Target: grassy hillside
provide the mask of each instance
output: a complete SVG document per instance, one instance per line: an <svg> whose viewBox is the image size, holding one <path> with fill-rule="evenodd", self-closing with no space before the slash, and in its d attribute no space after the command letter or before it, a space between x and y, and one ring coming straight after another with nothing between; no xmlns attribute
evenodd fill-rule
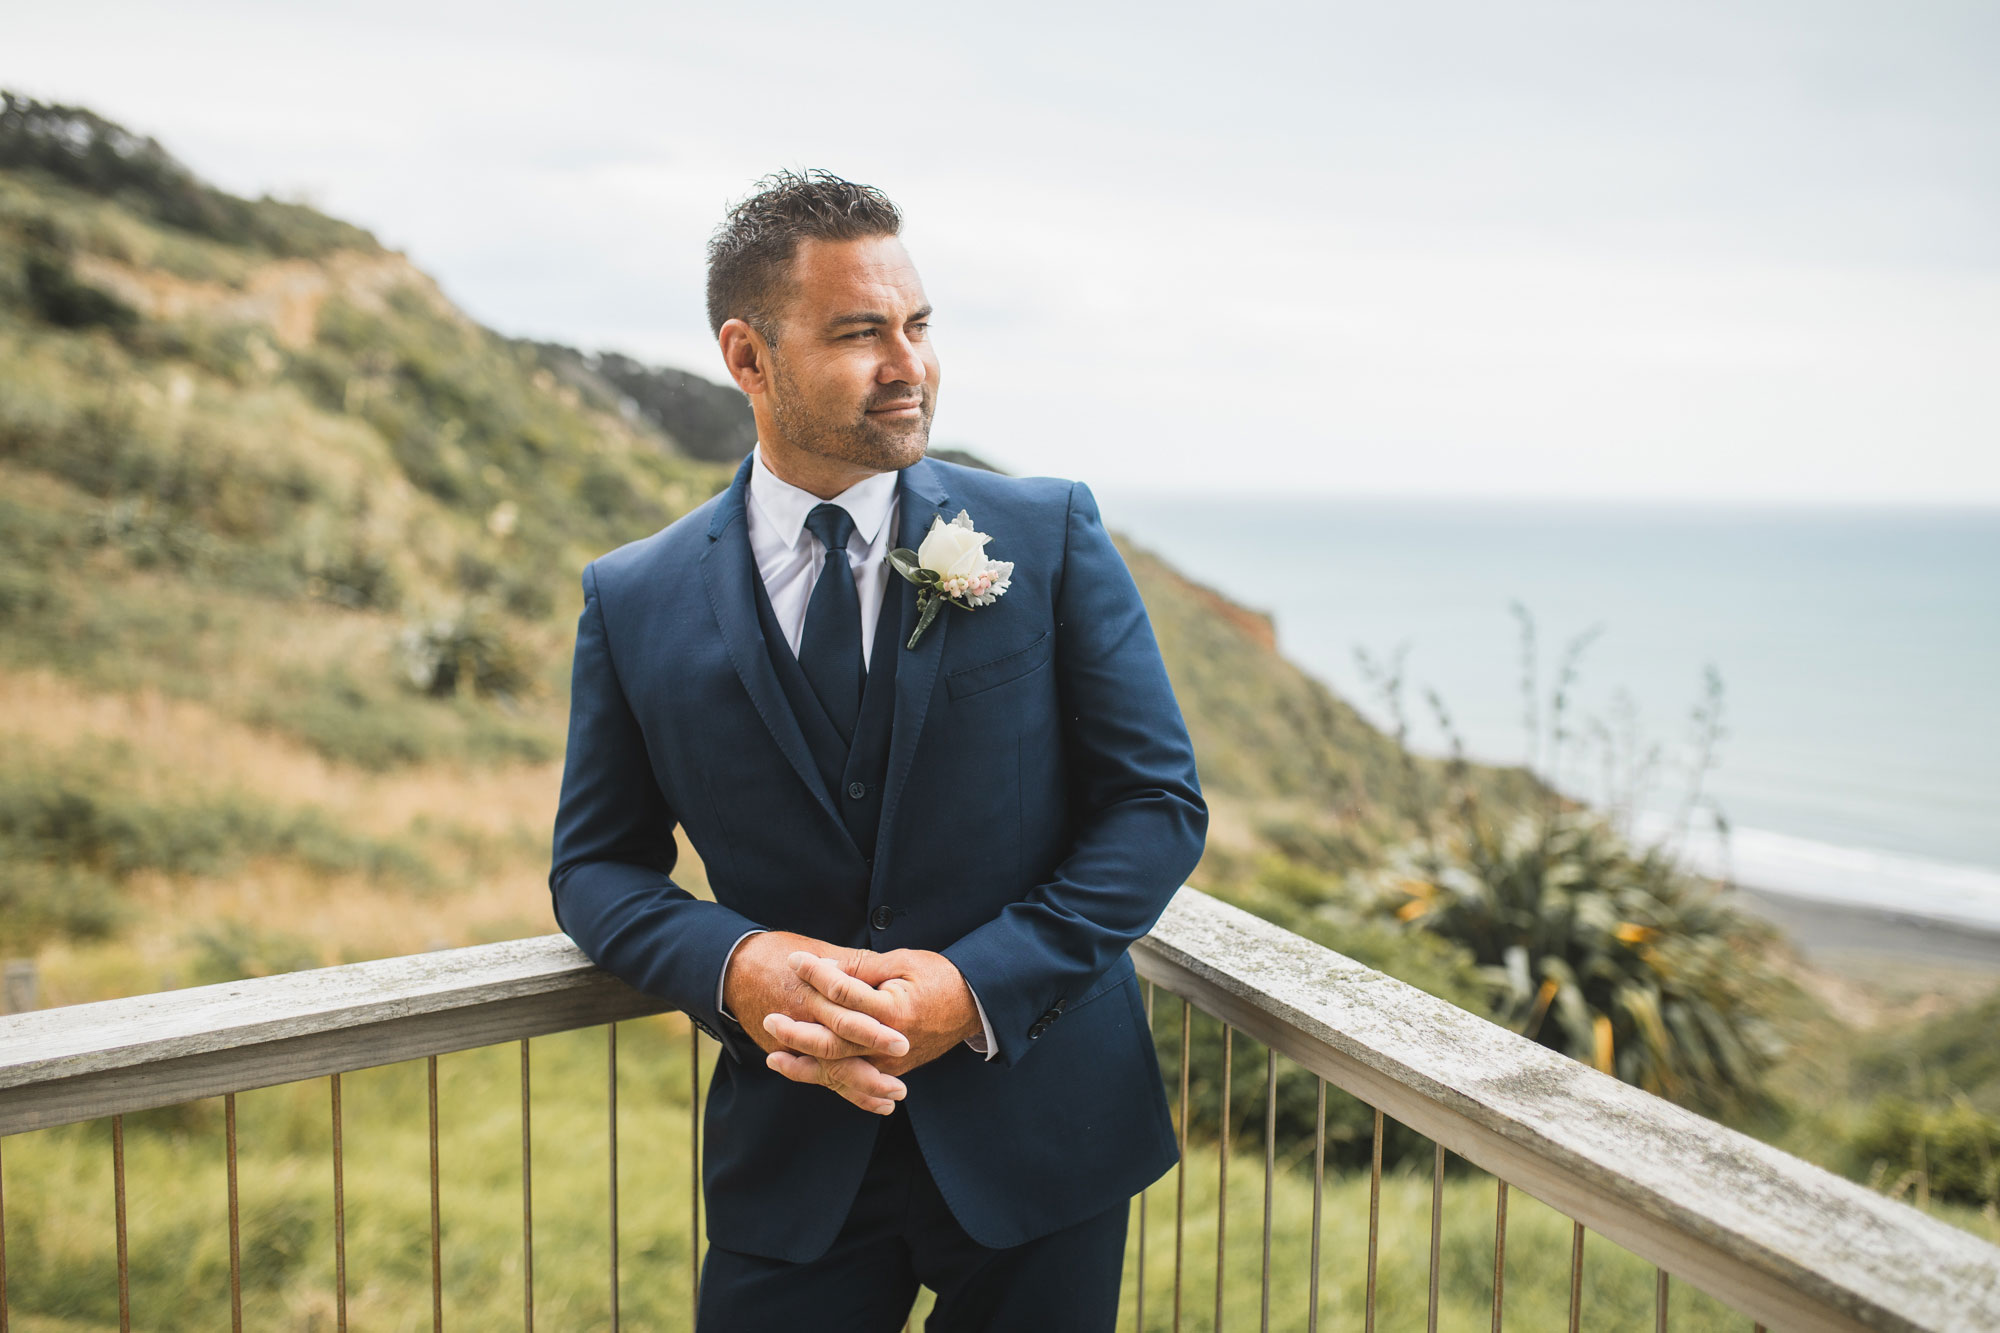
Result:
<svg viewBox="0 0 2000 1333"><path fill-rule="evenodd" d="M52 999L100 993L80 972L139 988L218 969L212 940L167 936L167 921L236 920L229 949L257 967L354 956L548 926L539 888L558 772L578 568L594 554L656 529L723 486L744 439L735 391L617 357L504 338L465 319L421 272L359 230L291 204L233 199L199 183L157 146L79 111L9 102L0 130L0 595L11 776L0 788L0 854L7 868L0 953L42 952ZM1218 816L1205 885L1255 897L1246 872L1273 850L1331 874L1393 837L1400 752L1347 706L1276 653L1270 624L1127 544L1124 549L1153 616ZM1422 945L1405 970L1475 1004L1477 989ZM314 895L380 904L339 921L307 905ZM270 879L297 886L278 900L219 906Z"/></svg>
<svg viewBox="0 0 2000 1333"><path fill-rule="evenodd" d="M463 858L449 837L381 822L368 836L389 851L329 853L297 827L359 833L289 776L302 761L325 765L324 786L450 785L514 770L543 793L512 834L526 850L545 835L561 742L577 571L594 554L656 529L725 485L743 424L727 389L625 360L503 338L465 318L419 270L360 230L295 204L235 199L200 183L161 148L81 111L8 100L0 128L0 667L22 718L75 717L0 737L20 758L0 797L0 844L11 867L0 950L18 955L68 934L115 934L126 913L119 891L150 875L181 884L229 878L254 859L320 878L393 861L414 884ZM1273 812L1367 839L1395 761L1394 746L1274 651L1269 624L1129 547L1214 795L1267 813L1219 820L1219 856L1256 846ZM177 720L165 753L110 719L122 706ZM158 832L203 827L198 854ZM236 737L234 759L210 753L201 736Z"/></svg>

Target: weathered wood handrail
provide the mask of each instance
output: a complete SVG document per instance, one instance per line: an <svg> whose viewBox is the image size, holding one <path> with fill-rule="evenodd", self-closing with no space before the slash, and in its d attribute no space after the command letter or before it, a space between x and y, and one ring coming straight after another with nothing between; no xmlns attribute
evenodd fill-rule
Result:
<svg viewBox="0 0 2000 1333"><path fill-rule="evenodd" d="M1139 972L1469 1160L1775 1330L1924 1330L1928 1333L1991 1333L2000 1327L2000 1249L1911 1208L1627 1084L1205 894L1183 888L1151 934L1132 950Z"/></svg>
<svg viewBox="0 0 2000 1333"><path fill-rule="evenodd" d="M7 1134L659 1013L670 1007L596 968L566 936L557 934L58 1008L0 1018L0 1134Z"/></svg>
<svg viewBox="0 0 2000 1333"><path fill-rule="evenodd" d="M1141 974L1576 1220L1775 1329L1861 1329L1972 1333L2000 1328L2000 1248L1632 1087L1191 888L1183 890L1133 956ZM0 1135L658 1013L667 1007L594 968L565 936L557 935L0 1017Z"/></svg>

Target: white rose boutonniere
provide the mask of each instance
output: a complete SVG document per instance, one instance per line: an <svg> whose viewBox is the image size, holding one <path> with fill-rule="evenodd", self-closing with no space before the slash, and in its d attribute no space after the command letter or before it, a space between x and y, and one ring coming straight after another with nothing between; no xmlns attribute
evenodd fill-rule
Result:
<svg viewBox="0 0 2000 1333"><path fill-rule="evenodd" d="M937 517L915 552L903 547L892 550L888 556L895 571L918 588L919 619L906 647L913 648L946 602L968 609L989 605L1007 591L1014 566L1011 562L991 560L984 554L989 535L976 531L967 511L961 510L949 524Z"/></svg>

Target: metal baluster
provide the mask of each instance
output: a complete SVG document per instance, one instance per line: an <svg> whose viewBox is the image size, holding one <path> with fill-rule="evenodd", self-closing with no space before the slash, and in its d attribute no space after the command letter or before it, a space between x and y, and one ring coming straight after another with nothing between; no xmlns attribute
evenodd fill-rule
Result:
<svg viewBox="0 0 2000 1333"><path fill-rule="evenodd" d="M1506 1225L1508 1196L1508 1183L1496 1177L1497 1189L1495 1248L1494 1289L1492 1308L1492 1333L1502 1333Z"/></svg>
<svg viewBox="0 0 2000 1333"><path fill-rule="evenodd" d="M330 1077L336 1265L336 1324L338 1333L347 1333L344 1198L343 1129L341 1074L337 1072Z"/></svg>
<svg viewBox="0 0 2000 1333"><path fill-rule="evenodd" d="M529 1039L520 1039L521 1137L523 1191L523 1279L524 1327L527 1333L533 1333L533 1280L530 1082Z"/></svg>
<svg viewBox="0 0 2000 1333"><path fill-rule="evenodd" d="M691 1284L690 1327L695 1327L699 1298L701 1250L700 1240L701 1194L700 1152L701 1124L700 1031L690 1023L690 1062L691 1092L690 1097L691 1199L690 1254Z"/></svg>
<svg viewBox="0 0 2000 1333"><path fill-rule="evenodd" d="M619 1294L618 1180L618 1091L616 1021L607 1025L609 1180L610 1300L611 1332L618 1333L620 1325Z"/></svg>
<svg viewBox="0 0 2000 1333"><path fill-rule="evenodd" d="M240 1232L240 1212L238 1178L236 1111L235 1094L225 1094L226 1149L230 1263L230 1290L233 1333L241 1333L242 1323Z"/></svg>
<svg viewBox="0 0 2000 1333"><path fill-rule="evenodd" d="M6 1255L5 1201L4 1180L4 1164L0 1162L0 1333L8 1333L9 1324ZM4 1144L4 1140L0 1140L0 1144Z"/></svg>
<svg viewBox="0 0 2000 1333"><path fill-rule="evenodd" d="M1139 1197L1138 1252L1135 1309L1135 1329L1142 1333L1144 1329L1145 1273L1147 1209L1148 1190L1141 1190ZM1153 1015L1156 984L1149 981L1146 985L1145 1015L1149 1033L1153 1031Z"/></svg>
<svg viewBox="0 0 2000 1333"><path fill-rule="evenodd" d="M1227 1194L1227 1173L1230 1144L1230 1101L1233 1028L1226 1021L1223 1025L1224 1045L1222 1067L1221 1113L1220 1144L1218 1154L1218 1199L1215 1310L1213 1327L1216 1333L1221 1333L1224 1321L1223 1306L1225 1275L1225 1241Z"/></svg>
<svg viewBox="0 0 2000 1333"><path fill-rule="evenodd" d="M443 1332L441 1252L440 1163L437 1056L432 1055L427 1058L428 1092L430 1189L430 1224L433 1333Z"/></svg>
<svg viewBox="0 0 2000 1333"><path fill-rule="evenodd" d="M1570 1294L1569 1333L1580 1333L1582 1265L1584 1244L1584 1228L1582 1223L1573 1221L1572 1262Z"/></svg>
<svg viewBox="0 0 2000 1333"><path fill-rule="evenodd" d="M1438 1318L1444 1161L1445 1151L1441 1143L1434 1143L1434 1164L1432 1194L1427 1317L1427 1333L1436 1333Z"/></svg>
<svg viewBox="0 0 2000 1333"><path fill-rule="evenodd" d="M1668 1325L1668 1275L1664 1269L1656 1268L1656 1333L1667 1333Z"/></svg>
<svg viewBox="0 0 2000 1333"><path fill-rule="evenodd" d="M1311 1234L1308 1333L1316 1333L1319 1302L1324 1171L1326 1085L1324 1078L1318 1078L1315 1125L1314 1180Z"/></svg>
<svg viewBox="0 0 2000 1333"><path fill-rule="evenodd" d="M1383 1153L1384 1117L1380 1109L1375 1109L1373 1117L1373 1140L1371 1170L1364 1330L1368 1333L1374 1333L1377 1287L1380 1192Z"/></svg>
<svg viewBox="0 0 2000 1333"><path fill-rule="evenodd" d="M1264 1192L1260 1320L1260 1333L1269 1333L1270 1319L1271 1248L1273 1214L1273 1188L1275 1161L1276 1097L1276 1077L1275 1050L1267 1047Z"/></svg>
<svg viewBox="0 0 2000 1333"><path fill-rule="evenodd" d="M1189 1093L1189 1070L1191 1051L1191 1001L1184 997L1183 1002L1180 1065L1180 1097L1179 1160L1176 1166L1177 1185L1173 1325L1175 1333L1181 1330L1183 1274L1183 1256Z"/></svg>
<svg viewBox="0 0 2000 1333"><path fill-rule="evenodd" d="M122 1115L113 1115L112 1120L116 1248L120 1333L130 1333L131 1323L130 1306L126 1193ZM232 1239L235 1233L235 1214L232 1206L231 1215ZM233 1155L233 1134L230 1147Z"/></svg>

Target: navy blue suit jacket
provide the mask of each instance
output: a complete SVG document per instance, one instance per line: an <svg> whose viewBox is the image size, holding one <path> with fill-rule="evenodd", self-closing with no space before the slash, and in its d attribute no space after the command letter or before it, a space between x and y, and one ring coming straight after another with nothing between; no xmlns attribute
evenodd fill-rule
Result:
<svg viewBox="0 0 2000 1333"><path fill-rule="evenodd" d="M753 1040L714 1007L724 958L741 933L761 925L879 950L925 948L950 957L986 1007L999 1051L990 1062L963 1044L906 1075L906 1113L943 1196L970 1236L989 1247L1018 1245L1121 1204L1177 1161L1175 1137L1127 946L1148 931L1200 856L1207 821L1191 747L1139 595L1083 484L1044 478L1009 478L926 458L900 473L898 545L915 549L934 518L969 510L994 557L1015 563L1010 590L988 607L943 609L914 650L903 647L916 619L916 589L900 580L893 730L873 862L849 837L784 696L759 629L746 527L748 458L728 489L660 532L600 557L584 570L565 773L554 835L551 887L558 923L598 965L681 1009L723 1043L705 1111L704 1179L712 1244L799 1262L825 1253L855 1196L880 1120L821 1087L792 1082L769 1070ZM673 883L678 823L703 861L714 901L696 898Z"/></svg>

